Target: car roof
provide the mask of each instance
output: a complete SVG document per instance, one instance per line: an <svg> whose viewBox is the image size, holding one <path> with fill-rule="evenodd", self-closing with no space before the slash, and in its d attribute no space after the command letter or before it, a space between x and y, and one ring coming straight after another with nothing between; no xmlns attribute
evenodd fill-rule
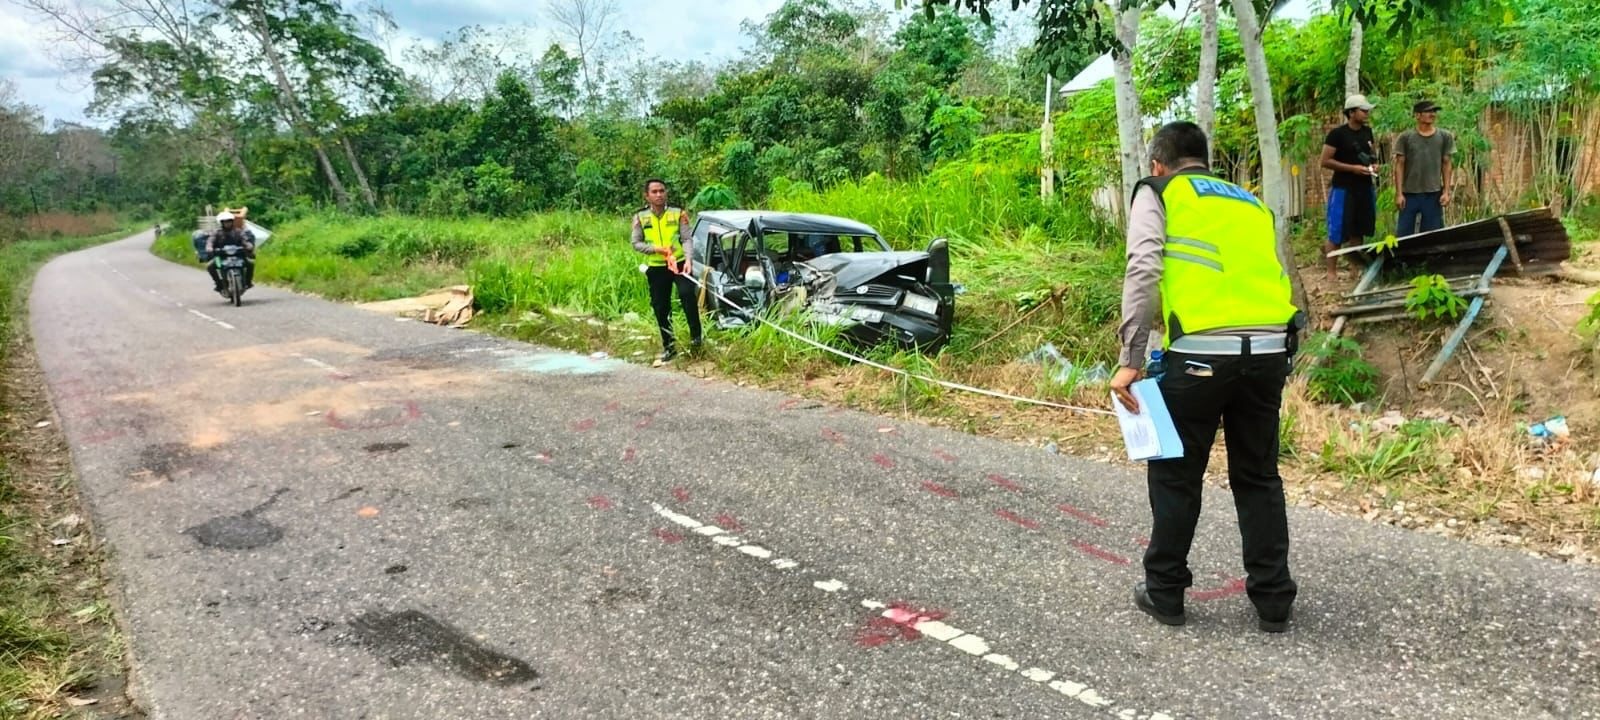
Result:
<svg viewBox="0 0 1600 720"><path fill-rule="evenodd" d="M853 220L829 215L758 210L720 210L699 213L700 218L733 228L744 229L754 220L759 220L764 229L786 232L800 232L879 236L878 231L866 224Z"/></svg>

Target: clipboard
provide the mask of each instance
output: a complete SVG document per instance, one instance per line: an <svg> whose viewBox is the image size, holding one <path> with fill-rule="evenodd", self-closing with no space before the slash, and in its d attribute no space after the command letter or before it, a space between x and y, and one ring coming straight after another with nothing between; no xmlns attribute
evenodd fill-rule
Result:
<svg viewBox="0 0 1600 720"><path fill-rule="evenodd" d="M1111 403L1119 422L1130 460L1139 461L1175 459L1183 456L1182 444L1155 379L1149 378L1134 383L1129 387L1130 393L1138 400L1141 412L1137 414L1129 412L1113 394Z"/></svg>

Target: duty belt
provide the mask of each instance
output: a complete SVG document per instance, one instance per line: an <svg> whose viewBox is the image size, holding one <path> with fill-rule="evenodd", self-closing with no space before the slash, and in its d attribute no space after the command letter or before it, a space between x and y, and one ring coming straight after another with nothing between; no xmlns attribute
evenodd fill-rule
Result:
<svg viewBox="0 0 1600 720"><path fill-rule="evenodd" d="M1184 335L1171 342L1169 351L1192 354L1228 356L1284 353L1288 351L1286 333L1273 333L1250 336L1216 335Z"/></svg>

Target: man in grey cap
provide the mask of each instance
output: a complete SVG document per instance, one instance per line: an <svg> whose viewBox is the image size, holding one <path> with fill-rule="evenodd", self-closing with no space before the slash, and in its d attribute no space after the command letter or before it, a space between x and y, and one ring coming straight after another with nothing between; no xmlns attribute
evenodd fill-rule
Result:
<svg viewBox="0 0 1600 720"><path fill-rule="evenodd" d="M1455 142L1451 132L1435 127L1440 106L1424 99L1412 106L1417 126L1399 136L1395 145L1395 191L1399 217L1396 235L1400 237L1443 228L1443 208L1449 205L1452 170L1452 156ZM1416 227L1419 219L1422 227Z"/></svg>
<svg viewBox="0 0 1600 720"><path fill-rule="evenodd" d="M1344 111L1347 122L1328 131L1321 155L1321 167L1333 171L1327 206L1327 235L1324 247L1325 256L1351 240L1358 245L1374 233L1376 217L1376 183L1379 161L1372 131L1368 123L1373 106L1363 94L1346 97ZM1337 258L1326 257L1327 278L1332 281L1337 276Z"/></svg>

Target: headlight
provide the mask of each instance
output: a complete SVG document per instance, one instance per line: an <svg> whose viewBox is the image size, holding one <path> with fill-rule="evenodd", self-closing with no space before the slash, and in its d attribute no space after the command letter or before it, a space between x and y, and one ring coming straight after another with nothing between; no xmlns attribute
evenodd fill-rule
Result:
<svg viewBox="0 0 1600 720"><path fill-rule="evenodd" d="M939 301L937 299L907 292L904 298L902 306L907 309L932 316L938 316Z"/></svg>

